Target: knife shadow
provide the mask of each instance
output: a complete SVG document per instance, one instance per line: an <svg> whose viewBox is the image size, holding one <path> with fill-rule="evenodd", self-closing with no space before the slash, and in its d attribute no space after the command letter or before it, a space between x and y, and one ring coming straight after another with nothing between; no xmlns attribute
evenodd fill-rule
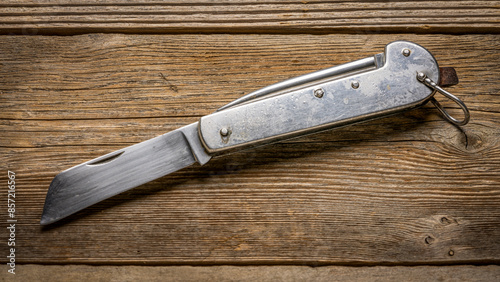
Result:
<svg viewBox="0 0 500 282"><path fill-rule="evenodd" d="M258 170L282 161L299 161L303 157L319 156L326 151L330 152L347 147L354 147L367 142L382 142L394 139L397 134L417 132L417 128L430 121L428 117L431 113L428 105L420 108L400 114L329 130L268 145L251 148L215 157L204 166L194 165L142 185L102 201L54 223L41 227L42 232L58 228L72 222L76 222L91 215L96 214L120 205L145 198L165 190L173 190L178 186L191 181L195 178L202 179L202 182L208 178L240 173L246 170Z"/></svg>

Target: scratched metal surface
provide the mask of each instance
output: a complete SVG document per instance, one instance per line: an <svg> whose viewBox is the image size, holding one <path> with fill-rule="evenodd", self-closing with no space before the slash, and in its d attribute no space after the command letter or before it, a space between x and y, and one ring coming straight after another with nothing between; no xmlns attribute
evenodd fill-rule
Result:
<svg viewBox="0 0 500 282"><path fill-rule="evenodd" d="M385 52L386 63L377 69L368 69L362 73L346 74L333 80L310 83L284 94L218 112L201 118L200 125L200 134L207 148L211 151L218 152L234 148L274 141L326 129L392 114L420 106L432 98L433 90L419 82L416 77L416 73L424 73L435 81L439 81L439 67L433 56L426 50L416 44L404 42L394 42L387 46ZM229 130L227 136L221 136L221 129ZM410 50L409 57L402 54L403 50ZM315 93L319 88L323 93L320 98Z"/></svg>

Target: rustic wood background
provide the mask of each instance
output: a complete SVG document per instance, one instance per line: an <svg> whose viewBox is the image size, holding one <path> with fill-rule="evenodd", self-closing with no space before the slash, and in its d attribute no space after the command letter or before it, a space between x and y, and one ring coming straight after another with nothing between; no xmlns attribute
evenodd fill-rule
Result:
<svg viewBox="0 0 500 282"><path fill-rule="evenodd" d="M266 264L375 266L380 265L411 266L420 265L493 264L489 278L499 277L500 249L500 51L500 1L269 1L261 3L253 1L181 1L165 3L153 1L116 2L112 1L11 1L0 3L0 167L0 200L7 205L7 170L16 172L16 262L21 264L206 265L223 264L250 265ZM385 45L393 40L409 40L425 46L443 66L454 66L461 83L448 89L465 101L471 111L471 123L461 128L448 124L431 105L399 115L215 158L203 168L196 165L114 197L46 228L39 225L46 192L53 177L62 170L115 150L148 139L193 122L246 93L287 78L382 52ZM2 231L0 257L8 255L7 232ZM7 207L0 214L0 225L6 231ZM459 107L443 101L453 114L460 115Z"/></svg>

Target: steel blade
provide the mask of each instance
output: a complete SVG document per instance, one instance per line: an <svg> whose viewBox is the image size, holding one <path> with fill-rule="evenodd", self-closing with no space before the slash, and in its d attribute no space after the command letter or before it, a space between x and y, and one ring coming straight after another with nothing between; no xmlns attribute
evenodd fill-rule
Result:
<svg viewBox="0 0 500 282"><path fill-rule="evenodd" d="M60 173L53 180L48 190L41 220L42 225L50 224L103 200L188 166L196 162L203 164L210 160L210 156L206 154L199 139L197 129L198 123L195 123L157 137L108 154L76 166Z"/></svg>

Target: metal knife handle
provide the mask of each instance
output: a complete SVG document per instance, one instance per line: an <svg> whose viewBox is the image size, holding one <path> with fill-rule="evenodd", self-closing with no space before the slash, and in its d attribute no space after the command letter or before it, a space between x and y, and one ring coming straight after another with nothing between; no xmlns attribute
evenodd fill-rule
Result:
<svg viewBox="0 0 500 282"><path fill-rule="evenodd" d="M257 90L237 99L218 109L217 111L221 111L239 104L245 103L258 98L267 96L274 93L281 92L286 89L332 77L342 75L347 75L352 72L359 72L366 69L378 67L378 63L384 58L382 53L374 56L343 64L310 73L273 84Z"/></svg>
<svg viewBox="0 0 500 282"><path fill-rule="evenodd" d="M199 133L204 146L209 153L216 153L232 149L276 141L314 132L396 113L423 105L433 97L434 91L422 83L417 79L417 73L422 73L434 81L439 81L439 67L434 57L424 48L414 43L403 41L389 43L385 48L385 63L378 68L342 77L336 77L314 82L268 98L237 106L202 117L199 123Z"/></svg>

